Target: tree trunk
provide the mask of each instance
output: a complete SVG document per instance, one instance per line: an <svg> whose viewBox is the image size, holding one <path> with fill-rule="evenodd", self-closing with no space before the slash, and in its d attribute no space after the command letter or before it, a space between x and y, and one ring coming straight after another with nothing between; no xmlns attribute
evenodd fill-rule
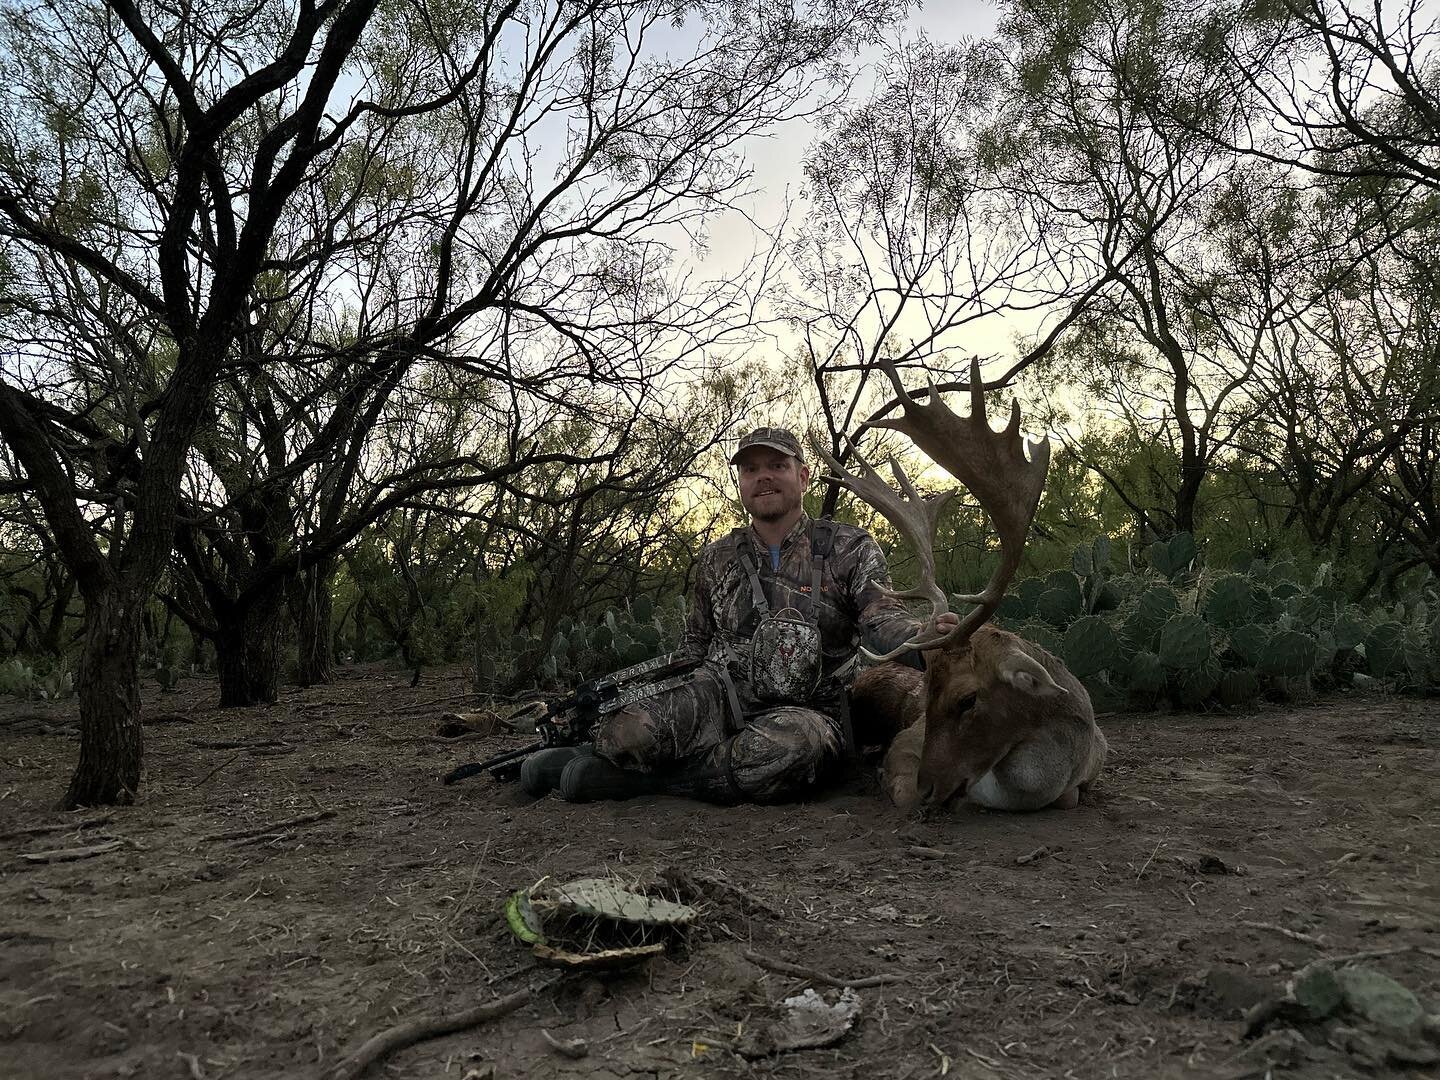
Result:
<svg viewBox="0 0 1440 1080"><path fill-rule="evenodd" d="M278 699L281 646L284 604L282 590L274 589L264 594L253 603L216 613L219 629L216 639L218 673L220 685L220 707L227 708L273 703Z"/></svg>
<svg viewBox="0 0 1440 1080"><path fill-rule="evenodd" d="M334 652L332 631L334 559L326 559L313 568L293 578L287 587L290 610L296 629L298 655L296 681L301 687L329 683L334 680Z"/></svg>
<svg viewBox="0 0 1440 1080"><path fill-rule="evenodd" d="M98 805L128 805L134 802L140 785L142 746L138 663L145 592L112 585L87 599L84 617L84 646L79 669L78 694L81 725L80 760L61 805L65 809Z"/></svg>

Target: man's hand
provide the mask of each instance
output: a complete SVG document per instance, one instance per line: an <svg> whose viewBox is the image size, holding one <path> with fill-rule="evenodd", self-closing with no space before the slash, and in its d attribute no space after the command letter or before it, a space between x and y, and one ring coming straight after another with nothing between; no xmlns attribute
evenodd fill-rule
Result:
<svg viewBox="0 0 1440 1080"><path fill-rule="evenodd" d="M960 620L958 614L951 612L945 612L926 622L921 629L922 636L928 637L944 635L954 631L958 627Z"/></svg>

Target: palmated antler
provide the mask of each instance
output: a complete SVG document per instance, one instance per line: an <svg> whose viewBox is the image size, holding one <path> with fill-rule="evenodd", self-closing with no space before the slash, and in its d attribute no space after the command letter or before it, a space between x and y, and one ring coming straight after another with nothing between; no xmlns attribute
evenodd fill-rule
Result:
<svg viewBox="0 0 1440 1080"><path fill-rule="evenodd" d="M872 421L868 426L892 428L907 435L916 446L970 490L992 522L1001 541L1001 562L982 591L972 595L954 595L956 601L975 605L950 633L935 638L910 640L883 658L891 658L911 649L927 649L968 638L993 615L1019 565L1027 533L1042 494L1051 450L1047 439L1029 440L1020 435L1020 403L1013 403L1009 424L999 433L989 427L978 359L972 359L970 377L971 415L961 418L946 406L932 383L924 406L906 391L893 364L882 364L904 407L902 418ZM917 517L869 467L863 488L850 475L838 479L893 523L915 546L921 561L921 582L911 594L940 600L935 609L936 616L949 609L935 580L934 539L939 510L929 515L924 533L917 531ZM915 501L918 497L896 466L897 477ZM885 495L874 491L874 486L885 487Z"/></svg>
<svg viewBox="0 0 1440 1080"><path fill-rule="evenodd" d="M881 588L886 595L901 599L923 599L931 602L934 617L949 611L948 599L936 580L934 540L940 514L957 492L950 490L928 499L920 494L895 458L890 457L890 466L900 490L896 492L856 449L852 453L860 468L860 475L850 472L822 448L817 449L833 473L831 478L853 492L884 516L912 544L920 563L919 582L913 590L903 591ZM864 648L865 655L874 660L891 659L915 648L931 648L945 640L948 634L937 638L908 642L885 654L877 655Z"/></svg>

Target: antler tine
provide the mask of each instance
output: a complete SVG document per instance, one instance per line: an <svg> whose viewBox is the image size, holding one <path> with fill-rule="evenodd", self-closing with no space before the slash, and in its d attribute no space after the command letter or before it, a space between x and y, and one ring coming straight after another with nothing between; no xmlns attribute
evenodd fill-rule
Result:
<svg viewBox="0 0 1440 1080"><path fill-rule="evenodd" d="M890 521L915 550L920 567L919 579L914 589L899 591L875 584L888 596L899 599L924 599L932 604L932 619L949 611L949 603L936 578L934 540L940 514L957 492L951 489L928 500L922 496L894 457L890 457L890 466L900 490L898 494L852 444L853 455L859 466L860 475L850 472L822 447L816 449L833 473L829 478L848 489ZM876 654L862 648L866 656L876 661L892 659L914 649L929 649L951 637L947 634L934 638L918 638L903 643L887 653Z"/></svg>
<svg viewBox="0 0 1440 1080"><path fill-rule="evenodd" d="M981 593L955 596L958 601L975 605L945 641L965 640L997 610L1007 586L1019 566L1025 540L1043 491L1051 451L1048 439L1028 440L1020 434L1021 411L1018 402L1013 403L1008 424L1002 433L990 429L978 357L972 358L970 369L971 415L961 418L945 405L932 381L925 405L904 390L893 364L882 365L898 391L905 415L897 419L874 421L871 426L891 428L908 435L915 445L967 487L989 516L1001 541L1001 562Z"/></svg>

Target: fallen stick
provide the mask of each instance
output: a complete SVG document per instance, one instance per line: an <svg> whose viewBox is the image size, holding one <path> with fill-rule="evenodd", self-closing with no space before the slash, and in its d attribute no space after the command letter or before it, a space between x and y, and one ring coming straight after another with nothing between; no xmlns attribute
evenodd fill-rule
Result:
<svg viewBox="0 0 1440 1080"><path fill-rule="evenodd" d="M0 840L31 836L63 831L91 829L107 824L112 820L113 815L107 814L94 818L81 821L33 826L11 830L0 834Z"/></svg>
<svg viewBox="0 0 1440 1080"><path fill-rule="evenodd" d="M747 949L743 954L744 958L761 967L774 972L809 979L832 987L843 988L864 988L878 986L903 981L907 977L901 974L881 974L852 979L839 978L805 967L784 961L763 956Z"/></svg>
<svg viewBox="0 0 1440 1080"><path fill-rule="evenodd" d="M81 848L63 849L21 854L21 859L35 863L54 863L75 861L110 852L121 848L126 842L118 839L95 845Z"/></svg>
<svg viewBox="0 0 1440 1080"><path fill-rule="evenodd" d="M1043 845L1027 854L1016 857L1015 861L1016 865L1027 865L1045 857L1058 854L1064 849L1059 846L1051 847L1047 845Z"/></svg>
<svg viewBox="0 0 1440 1080"><path fill-rule="evenodd" d="M1254 929L1274 932L1293 940L1310 945L1324 948L1329 946L1321 937L1292 930L1274 923L1251 921L1242 921L1241 925Z"/></svg>
<svg viewBox="0 0 1440 1080"><path fill-rule="evenodd" d="M253 828L218 834L213 834L201 837L197 842L201 843L234 840L281 832L289 828L312 823L333 817L337 813L332 810L326 810Z"/></svg>
<svg viewBox="0 0 1440 1080"><path fill-rule="evenodd" d="M579 1038L563 1040L557 1038L544 1028L540 1033L545 1042L555 1051L565 1057L572 1059L579 1059L585 1057L588 1053L589 1048L585 1040Z"/></svg>
<svg viewBox="0 0 1440 1080"><path fill-rule="evenodd" d="M283 739L269 739L239 740L219 740L193 739L189 740L191 745L204 749L249 749L263 747L276 747L288 745Z"/></svg>
<svg viewBox="0 0 1440 1080"><path fill-rule="evenodd" d="M220 765L215 767L200 780L195 786L197 788L202 786L218 773L236 761L241 754L237 753Z"/></svg>
<svg viewBox="0 0 1440 1080"><path fill-rule="evenodd" d="M424 1040L454 1033L506 1015L518 1009L531 1000L532 992L523 988L507 996L452 1016L409 1021L389 1028L371 1037L350 1055L342 1059L323 1075L323 1080L353 1080L380 1058L396 1050Z"/></svg>
<svg viewBox="0 0 1440 1080"><path fill-rule="evenodd" d="M142 725L146 726L166 724L192 724L196 722L192 717L176 712L166 712L152 715L142 715Z"/></svg>

